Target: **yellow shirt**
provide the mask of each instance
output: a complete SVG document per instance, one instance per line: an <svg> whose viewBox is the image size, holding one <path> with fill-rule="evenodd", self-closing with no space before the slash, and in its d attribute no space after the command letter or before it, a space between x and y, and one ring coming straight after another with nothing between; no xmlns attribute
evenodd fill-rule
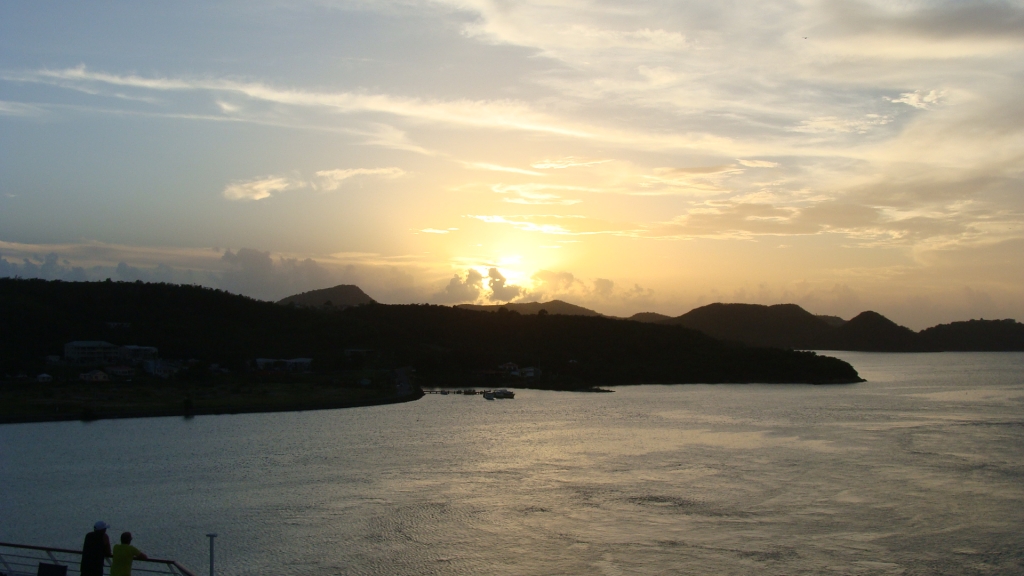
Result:
<svg viewBox="0 0 1024 576"><path fill-rule="evenodd" d="M132 563L135 557L142 552L138 549L128 544L116 544L113 548L112 554L113 558L110 571L110 576L131 576Z"/></svg>

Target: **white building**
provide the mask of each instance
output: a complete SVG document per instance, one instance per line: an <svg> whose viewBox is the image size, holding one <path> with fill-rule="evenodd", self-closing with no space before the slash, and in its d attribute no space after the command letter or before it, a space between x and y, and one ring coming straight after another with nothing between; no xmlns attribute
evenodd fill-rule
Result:
<svg viewBox="0 0 1024 576"><path fill-rule="evenodd" d="M80 374L79 377L80 380L90 382L105 382L109 381L109 377L105 372L98 370L94 370L89 372Z"/></svg>
<svg viewBox="0 0 1024 576"><path fill-rule="evenodd" d="M129 345L121 347L121 359L128 364L137 365L149 360L154 360L158 358L158 350L156 347L146 346Z"/></svg>

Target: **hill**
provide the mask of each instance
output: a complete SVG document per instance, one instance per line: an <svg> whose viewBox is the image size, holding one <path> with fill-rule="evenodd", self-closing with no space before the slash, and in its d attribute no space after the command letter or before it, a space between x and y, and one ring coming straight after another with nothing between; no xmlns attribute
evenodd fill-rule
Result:
<svg viewBox="0 0 1024 576"><path fill-rule="evenodd" d="M313 308L283 306L195 286L114 282L53 282L0 278L0 373L41 368L44 356L60 354L65 342L76 340L105 340L118 344L157 346L163 358L190 358L243 371L252 369L254 358L311 358L314 372L331 375L369 367L380 369L412 366L423 384L476 385L502 378L496 368L507 361L539 368L544 376L533 381L502 382L506 385L561 389L639 383L744 382L834 383L861 381L854 369L843 361L810 353L729 345L684 327L641 323L593 316L511 314L506 312L487 314L447 306L369 304L329 313Z"/></svg>
<svg viewBox="0 0 1024 576"><path fill-rule="evenodd" d="M1024 351L1024 324L1011 319L995 320L986 320L980 319L942 324L923 330L919 334L924 347L931 350L952 351Z"/></svg>
<svg viewBox="0 0 1024 576"><path fill-rule="evenodd" d="M650 323L664 323L673 319L671 316L653 312L641 312L627 318L629 320Z"/></svg>
<svg viewBox="0 0 1024 576"><path fill-rule="evenodd" d="M363 292L357 285L339 285L334 287L310 291L286 297L276 303L286 305L291 304L310 307L334 307L341 308L376 303L373 299Z"/></svg>
<svg viewBox="0 0 1024 576"><path fill-rule="evenodd" d="M716 338L744 343L750 345L802 349L815 349L830 334L831 328L828 323L794 304L783 304L770 306L747 304L727 304L717 303L701 307L666 322L698 330Z"/></svg>
<svg viewBox="0 0 1024 576"><path fill-rule="evenodd" d="M822 340L824 345L821 349L897 352L926 351L926 349L918 335L908 328L898 325L880 314L872 311L865 311L835 329Z"/></svg>
<svg viewBox="0 0 1024 576"><path fill-rule="evenodd" d="M590 316L603 316L595 311L559 300L553 300L545 303L534 302L524 303L512 303L500 305L483 305L461 304L457 308L474 311L489 312L496 312L503 308L525 315L537 315L541 310L545 310L548 314L561 315Z"/></svg>
<svg viewBox="0 0 1024 576"><path fill-rule="evenodd" d="M940 325L917 332L897 324L874 311L865 311L848 321L834 316L816 316L794 304L766 305L715 303L695 309L679 317L666 319L649 313L633 316L664 324L675 324L698 330L712 337L748 345L810 350L843 350L889 352L996 351L1024 351L1024 324L1011 320L975 320Z"/></svg>

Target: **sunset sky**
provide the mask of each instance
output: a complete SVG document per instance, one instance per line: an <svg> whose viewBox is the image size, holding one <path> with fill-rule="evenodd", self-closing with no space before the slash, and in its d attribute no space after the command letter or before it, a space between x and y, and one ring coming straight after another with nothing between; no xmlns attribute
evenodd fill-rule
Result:
<svg viewBox="0 0 1024 576"><path fill-rule="evenodd" d="M870 308L914 329L957 320L1024 316L1024 2L876 1L639 2L622 0L275 1L90 4L15 0L0 6L0 276L163 281L205 284L268 300L341 283L355 283L380 302L483 303L560 299L619 316L648 310L675 315L710 302L797 303L817 314L853 315Z"/></svg>

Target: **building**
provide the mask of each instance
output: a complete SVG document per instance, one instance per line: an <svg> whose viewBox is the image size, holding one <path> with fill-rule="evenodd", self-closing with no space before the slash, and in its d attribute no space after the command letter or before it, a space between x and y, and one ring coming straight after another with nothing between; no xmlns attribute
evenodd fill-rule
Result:
<svg viewBox="0 0 1024 576"><path fill-rule="evenodd" d="M158 351L157 347L129 345L120 347L121 353L121 359L126 363L133 365L138 365L150 360L154 360L158 358Z"/></svg>
<svg viewBox="0 0 1024 576"><path fill-rule="evenodd" d="M92 371L79 374L79 379L83 381L92 382L109 382L109 377L105 372L98 370L94 370Z"/></svg>
<svg viewBox="0 0 1024 576"><path fill-rule="evenodd" d="M129 366L125 366L109 366L105 368L107 374L112 377L120 379L129 379L134 377L136 372L135 368Z"/></svg>
<svg viewBox="0 0 1024 576"><path fill-rule="evenodd" d="M155 359L143 361L142 365L145 373L165 379L169 378L178 372L181 368L181 363Z"/></svg>
<svg viewBox="0 0 1024 576"><path fill-rule="evenodd" d="M67 363L79 365L98 365L116 363L120 361L120 347L105 341L74 341L64 344L64 358Z"/></svg>

